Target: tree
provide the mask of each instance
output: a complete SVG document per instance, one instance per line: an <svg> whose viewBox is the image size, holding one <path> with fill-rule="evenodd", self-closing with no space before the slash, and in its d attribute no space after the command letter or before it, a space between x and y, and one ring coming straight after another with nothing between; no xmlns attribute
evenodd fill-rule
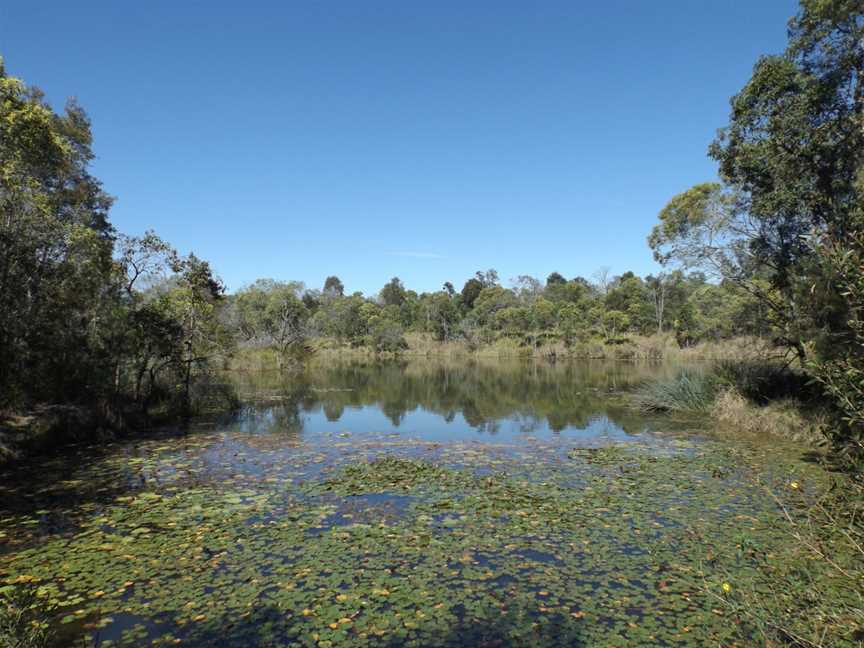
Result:
<svg viewBox="0 0 864 648"><path fill-rule="evenodd" d="M623 333L630 326L630 318L626 313L616 310L609 310L604 313L602 317L602 326L605 338L610 341L614 341L618 339L619 334Z"/></svg>
<svg viewBox="0 0 864 648"><path fill-rule="evenodd" d="M112 201L87 169L92 157L90 123L84 111L74 102L67 103L64 115L55 114L37 89L27 88L22 81L8 76L0 58L0 248L0 402L31 398L69 398L89 389L100 379L102 364L94 357L97 351L94 342L114 295L103 290L111 281L114 269L111 257L113 231L106 217Z"/></svg>
<svg viewBox="0 0 864 648"><path fill-rule="evenodd" d="M467 280L462 289L461 294L461 302L466 309L470 310L473 308L475 301L484 287L483 283L475 277Z"/></svg>
<svg viewBox="0 0 864 648"><path fill-rule="evenodd" d="M540 297L534 301L530 308L531 325L532 329L539 331L544 331L554 329L556 322L556 314L555 305L547 299Z"/></svg>
<svg viewBox="0 0 864 648"><path fill-rule="evenodd" d="M341 280L336 276L328 276L325 281L322 293L326 296L344 296L344 286Z"/></svg>
<svg viewBox="0 0 864 648"><path fill-rule="evenodd" d="M438 292L426 297L423 301L423 308L425 312L426 328L432 333L434 338L439 341L447 341L455 337L460 314L456 301L452 296L445 292Z"/></svg>
<svg viewBox="0 0 864 648"><path fill-rule="evenodd" d="M643 281L632 272L626 272L611 283L604 300L606 309L610 311L620 311L628 314L628 325L641 332L647 332L653 320L653 310L648 292Z"/></svg>
<svg viewBox="0 0 864 648"><path fill-rule="evenodd" d="M605 296L610 282L610 276L611 268L607 266L601 266L592 276L594 277L597 288L600 294Z"/></svg>
<svg viewBox="0 0 864 648"><path fill-rule="evenodd" d="M517 306L518 302L512 291L497 285L493 285L485 288L481 291L474 303L474 312L480 325L495 325L495 313L509 307Z"/></svg>
<svg viewBox="0 0 864 648"><path fill-rule="evenodd" d="M228 334L215 315L215 310L223 299L224 285L214 274L208 262L191 254L181 261L176 280L164 297L166 301L166 309L181 326L181 341L183 347L182 366L182 409L185 415L191 414L191 386L194 371L206 365L214 355L227 348L231 343Z"/></svg>
<svg viewBox="0 0 864 648"><path fill-rule="evenodd" d="M398 277L394 277L380 290L379 297L385 305L401 306L406 300L406 291L404 286Z"/></svg>
<svg viewBox="0 0 864 648"><path fill-rule="evenodd" d="M531 327L531 314L528 308L520 306L507 306L495 311L491 319L492 324L506 335L518 337L523 335L529 331Z"/></svg>
<svg viewBox="0 0 864 648"><path fill-rule="evenodd" d="M669 282L666 274L661 272L654 276L649 275L645 281L651 295L657 327L657 333L663 332L666 303L666 297L668 292Z"/></svg>
<svg viewBox="0 0 864 648"><path fill-rule="evenodd" d="M549 286L566 284L566 280L564 276L557 272L553 272L548 275L546 282L547 289Z"/></svg>
<svg viewBox="0 0 864 648"><path fill-rule="evenodd" d="M590 294L590 286L582 280L575 279L571 281L557 282L559 281L548 282L543 293L545 298L555 303L560 303L564 302L573 303L578 303L588 298Z"/></svg>
<svg viewBox="0 0 864 648"><path fill-rule="evenodd" d="M675 197L664 210L648 242L662 262L675 261L687 267L703 267L728 280L734 281L761 302L779 327L778 342L793 350L801 359L830 350L831 331L844 328L847 308L830 277L819 275L828 267L818 261L821 251L849 240L861 227L860 210L864 200L860 181L864 158L864 6L852 0L802 0L800 12L790 24L789 44L783 55L763 57L757 63L750 81L732 100L730 124L722 130L708 152L719 164L722 184L705 183Z"/></svg>
<svg viewBox="0 0 864 648"><path fill-rule="evenodd" d="M494 286L498 284L498 272L494 269L490 269L484 272L478 270L475 274L475 278L481 283L484 288Z"/></svg>
<svg viewBox="0 0 864 648"><path fill-rule="evenodd" d="M516 278L511 280L513 290L521 301L526 304L530 304L542 294L543 290L543 284L537 279L529 275L521 275Z"/></svg>
<svg viewBox="0 0 864 648"><path fill-rule="evenodd" d="M277 360L280 368L291 350L300 347L308 338L308 323L309 313L305 304L298 296L298 292L302 292L302 285L295 282L287 283L270 280L257 280L254 284L238 292L233 302L238 313L238 327L246 342L261 346L272 345L278 351Z"/></svg>
<svg viewBox="0 0 864 648"><path fill-rule="evenodd" d="M558 312L559 330L564 343L568 346L581 339L587 336L589 327L587 322L586 313L582 308L572 303L565 303L560 308Z"/></svg>

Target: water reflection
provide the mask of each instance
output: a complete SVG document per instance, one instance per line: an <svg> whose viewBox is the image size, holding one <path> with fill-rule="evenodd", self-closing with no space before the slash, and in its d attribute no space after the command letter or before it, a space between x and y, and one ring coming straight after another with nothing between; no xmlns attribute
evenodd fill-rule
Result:
<svg viewBox="0 0 864 648"><path fill-rule="evenodd" d="M484 437L510 441L531 436L562 435L619 439L651 429L652 420L630 408L622 394L648 379L666 376L677 370L670 365L611 362L552 363L528 361L443 362L426 359L408 362L316 364L294 373L269 372L234 376L241 398L246 404L235 423L241 431L290 435L332 433L378 433L388 431L430 440L447 440Z"/></svg>

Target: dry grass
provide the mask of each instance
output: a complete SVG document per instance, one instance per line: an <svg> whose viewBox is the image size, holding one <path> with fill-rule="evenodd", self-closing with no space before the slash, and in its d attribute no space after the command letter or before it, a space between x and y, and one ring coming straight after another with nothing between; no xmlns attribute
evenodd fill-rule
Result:
<svg viewBox="0 0 864 648"><path fill-rule="evenodd" d="M355 346L330 338L316 338L310 343L314 351L310 356L321 359L355 359L366 360L397 357L466 359L489 358L509 359L526 358L695 361L704 360L737 360L762 361L775 355L768 342L755 338L739 338L717 342L708 342L681 349L672 335L631 336L619 344L612 344L599 340L590 340L567 345L560 341L548 341L533 347L514 338L503 337L472 347L465 340L435 341L430 334L411 332L404 335L409 348L397 353L377 353L369 346ZM241 349L226 365L226 369L247 371L272 370L278 366L275 350L269 348Z"/></svg>
<svg viewBox="0 0 864 648"><path fill-rule="evenodd" d="M827 423L821 416L806 416L802 414L797 403L791 400L774 401L764 406L755 405L746 399L734 388L728 388L718 393L711 411L712 418L720 424L735 430L753 434L774 436L814 444L819 442L825 438L822 430Z"/></svg>

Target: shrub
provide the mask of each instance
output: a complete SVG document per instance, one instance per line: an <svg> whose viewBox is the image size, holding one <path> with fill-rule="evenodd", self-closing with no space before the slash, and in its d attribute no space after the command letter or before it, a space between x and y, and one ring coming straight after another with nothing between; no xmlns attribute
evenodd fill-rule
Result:
<svg viewBox="0 0 864 648"><path fill-rule="evenodd" d="M376 352L398 352L407 348L407 343L404 337L402 326L396 322L381 318L376 318L371 327L370 336L370 342Z"/></svg>
<svg viewBox="0 0 864 648"><path fill-rule="evenodd" d="M821 648L831 646L861 646L864 641L864 600L861 595L861 584L864 580L864 482L851 476L838 475L832 486L817 497L806 494L794 481L786 493L773 493L784 520L777 525L778 531L785 534L787 540L773 553L764 553L756 547L745 550L753 566L739 582L731 579L728 594L718 585L702 588L717 604L755 628L763 640L759 645ZM743 553L740 543L734 550Z"/></svg>
<svg viewBox="0 0 864 648"><path fill-rule="evenodd" d="M758 404L766 404L777 400L794 399L804 403L818 403L821 392L804 373L774 362L722 360L714 365L714 372L722 383L735 390L742 396Z"/></svg>

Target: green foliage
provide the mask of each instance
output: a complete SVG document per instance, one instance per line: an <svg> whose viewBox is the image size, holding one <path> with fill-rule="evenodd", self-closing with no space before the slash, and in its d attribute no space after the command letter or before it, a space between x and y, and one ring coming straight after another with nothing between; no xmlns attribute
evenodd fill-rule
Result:
<svg viewBox="0 0 864 648"><path fill-rule="evenodd" d="M844 326L835 326L830 335L817 341L822 345L816 358L808 367L815 378L832 399L840 415L842 425L832 428L832 440L851 462L860 468L864 463L864 234L855 234L845 246L829 239L820 247L823 276L832 277L834 290L842 297Z"/></svg>
<svg viewBox="0 0 864 648"><path fill-rule="evenodd" d="M232 299L232 307L236 320L233 324L244 342L253 346L273 346L278 350L280 362L293 351L303 348L309 335L309 313L306 304L298 295L303 292L302 284L277 282L270 280L259 280L250 286L238 292Z"/></svg>
<svg viewBox="0 0 864 648"><path fill-rule="evenodd" d="M719 164L722 183L702 183L673 198L661 213L648 241L658 261L702 268L742 290L737 303L726 307L707 290L698 299L703 310L713 310L733 327L757 308L766 332L794 355L820 384L840 416L832 439L839 449L861 455L864 414L864 359L860 321L862 260L861 252L864 235L864 9L860 2L840 0L803 0L798 15L790 22L788 47L782 55L761 57L745 87L732 99L731 120L708 150ZM695 312L676 332L684 343L706 327Z"/></svg>
<svg viewBox="0 0 864 648"><path fill-rule="evenodd" d="M461 292L461 301L464 307L468 310L472 309L476 300L483 288L483 284L475 278L471 278L466 281Z"/></svg>
<svg viewBox="0 0 864 648"><path fill-rule="evenodd" d="M716 380L712 375L688 370L682 370L674 378L646 383L639 391L636 396L635 401L641 410L648 412L704 412L709 410L714 401L717 388Z"/></svg>
<svg viewBox="0 0 864 648"><path fill-rule="evenodd" d="M4 593L3 590L13 590L8 587L0 587L0 648L44 648L50 645L51 634L48 629L48 623L39 615L40 601L33 593L8 591Z"/></svg>
<svg viewBox="0 0 864 648"><path fill-rule="evenodd" d="M407 346L401 325L397 322L382 316L374 316L370 319L369 326L369 336L370 346L377 352L398 352L408 347Z"/></svg>
<svg viewBox="0 0 864 648"><path fill-rule="evenodd" d="M106 218L112 201L86 167L92 158L89 122L79 106L70 101L63 115L55 114L37 89L28 88L20 80L7 76L0 62L0 260L0 406L31 399L79 398L104 377L103 358L94 350L94 337L103 334L102 323L111 320L111 305L103 291L112 279L112 230Z"/></svg>
<svg viewBox="0 0 864 648"><path fill-rule="evenodd" d="M456 336L460 315L458 302L452 293L440 292L428 296L422 300L420 318L424 323L425 329L433 334L434 340L445 341L452 339Z"/></svg>
<svg viewBox="0 0 864 648"><path fill-rule="evenodd" d="M726 360L715 364L713 372L722 384L733 388L744 397L753 402L762 405L786 399L795 399L804 404L816 404L820 399L822 391L812 385L812 379L802 371L794 370L783 364L775 362L732 361Z"/></svg>
<svg viewBox="0 0 864 648"><path fill-rule="evenodd" d="M566 279L560 273L556 272L551 272L548 276L546 280L546 287L548 288L555 285L563 285L567 283Z"/></svg>
<svg viewBox="0 0 864 648"><path fill-rule="evenodd" d="M404 304L407 298L405 288L401 281L398 277L393 277L382 289L378 295L384 305L389 306L400 306Z"/></svg>
<svg viewBox="0 0 864 648"><path fill-rule="evenodd" d="M341 280L336 276L328 276L325 281L323 289L324 296L344 296L344 286Z"/></svg>
<svg viewBox="0 0 864 648"><path fill-rule="evenodd" d="M117 422L129 408L148 410L158 392L178 402L186 412L191 409L190 392L196 376L205 372L208 359L231 345L218 317L223 289L207 263L191 255L183 258L151 231L140 237L116 236L107 218L112 201L87 169L92 158L90 122L81 108L70 102L62 116L54 113L38 91L7 75L0 64L0 238L0 405L24 409L41 402L75 402L101 412L106 420Z"/></svg>
<svg viewBox="0 0 864 648"><path fill-rule="evenodd" d="M793 631L839 646L855 645L855 625L861 621L854 547L839 533L818 536L835 564L852 574L852 580L836 575L792 535L807 530L806 508L823 500L830 484L823 469L781 448L658 435L634 435L616 443L586 446L565 435L515 444L484 443L476 438L432 444L381 433L300 444L283 409L285 399L338 412L338 403L360 398L384 403L399 402L401 386L414 380L391 364L317 375L282 378L287 392L266 388L249 395L268 403L249 407L242 430L233 425L177 437L139 440L124 452L87 452L39 465L46 475L58 471L63 479L22 487L15 499L52 498L50 513L7 513L0 524L11 551L0 553L0 588L37 595L59 640L110 641L113 646L184 645L464 646L755 645L765 642L756 604L775 625L794 620ZM524 367L513 371L514 385L492 370L483 383L440 379L423 364L438 386L415 384L410 392L450 407L452 385L463 391L465 405L487 412L502 386L512 396L517 415L525 413L524 387L532 382ZM539 399L555 397L564 408L579 389L553 378L567 374L563 367L541 366L541 382L529 390ZM389 372L392 383L386 393L367 384L373 372ZM787 523L770 492L795 493L783 500L792 518ZM642 430L646 417L634 414L636 429ZM609 385L621 370L610 365ZM75 467L71 484L64 466Z"/></svg>
<svg viewBox="0 0 864 648"><path fill-rule="evenodd" d="M748 578L737 582L731 575L724 577L730 591L715 594L715 600L726 610L747 621L767 644L813 647L832 646L860 646L864 636L864 608L861 597L861 584L864 579L864 530L863 518L864 484L852 478L841 477L816 501L802 493L802 485L795 479L771 493L784 518L785 541L779 544L776 551L770 551L749 533L736 539L734 550L749 559L755 568ZM719 553L712 553L712 561L722 561L730 552L729 548L721 545Z"/></svg>

